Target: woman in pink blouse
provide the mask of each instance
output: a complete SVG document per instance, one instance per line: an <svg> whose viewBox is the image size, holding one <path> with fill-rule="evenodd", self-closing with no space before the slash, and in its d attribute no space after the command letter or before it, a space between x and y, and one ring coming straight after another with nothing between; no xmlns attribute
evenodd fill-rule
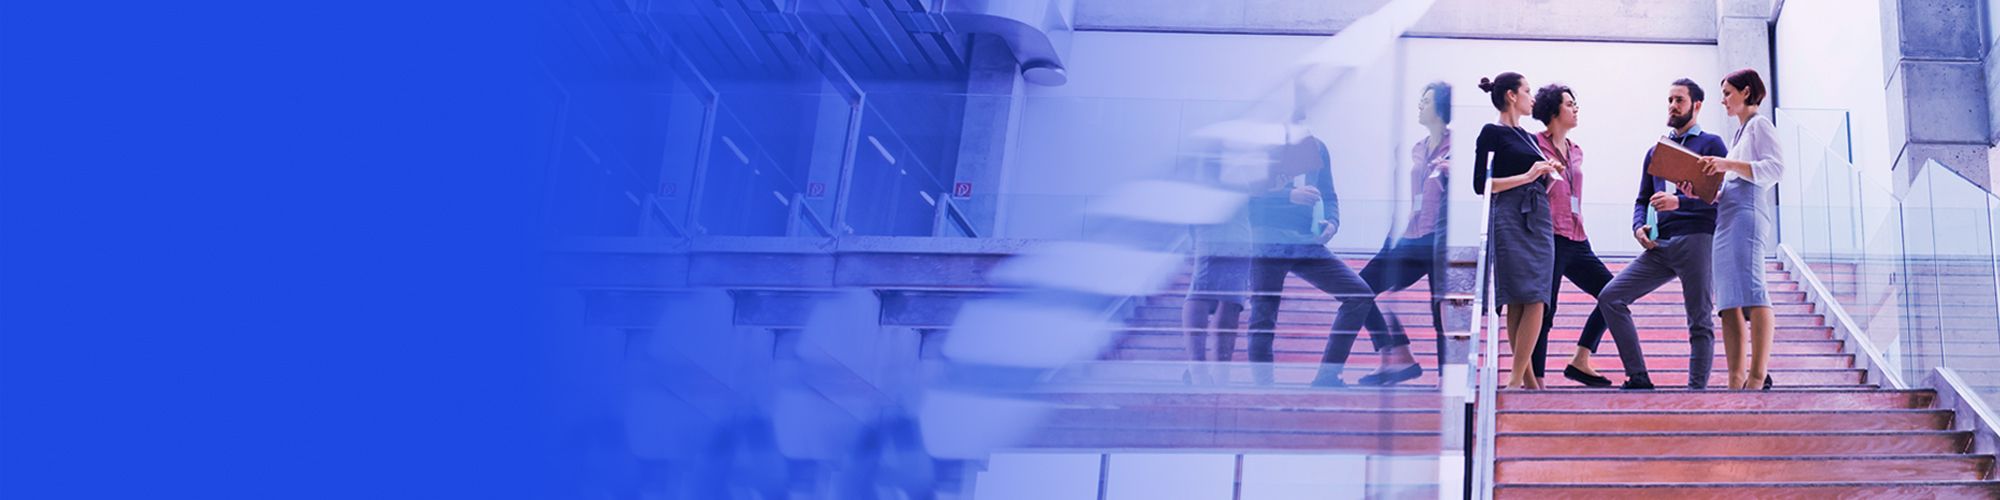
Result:
<svg viewBox="0 0 2000 500"><path fill-rule="evenodd" d="M1432 276L1430 283L1432 324L1442 338L1442 318L1439 300L1443 298L1441 265L1447 261L1442 253L1447 247L1440 243L1445 223L1445 201L1450 159L1451 86L1443 82L1433 82L1427 86L1417 103L1419 123L1429 131L1427 137L1413 145L1411 155L1410 189L1412 212L1404 233L1382 249L1358 274L1375 294L1404 290L1426 276ZM1335 317L1333 331L1352 332L1364 327L1373 332L1387 331L1402 336L1403 328L1393 314L1385 315L1374 302L1344 301ZM1359 378L1359 384L1377 386L1392 385L1420 377L1423 369L1405 347L1380 351L1376 370ZM1356 339L1352 334L1331 336L1322 357L1322 365L1313 385L1324 387L1345 386L1340 377ZM1443 353L1441 349L1437 354L1442 367Z"/></svg>
<svg viewBox="0 0 2000 500"><path fill-rule="evenodd" d="M1560 281L1566 277L1581 290L1596 298L1614 276L1595 254L1589 243L1582 221L1583 149L1567 137L1579 124L1579 108L1573 90L1559 83L1542 87L1535 96L1531 116L1545 124L1545 131L1536 135L1537 143L1544 156L1567 166L1561 178L1553 178L1547 190L1554 233L1555 266L1552 278L1551 294L1560 294ZM1564 377L1588 386L1599 387L1611 385L1611 381L1596 372L1590 365L1590 354L1595 351L1606 328L1602 315L1593 311L1586 321L1570 364L1564 371ZM1544 311L1541 335L1534 349L1533 374L1537 379L1544 377L1548 338L1556 313L1558 297L1551 297Z"/></svg>

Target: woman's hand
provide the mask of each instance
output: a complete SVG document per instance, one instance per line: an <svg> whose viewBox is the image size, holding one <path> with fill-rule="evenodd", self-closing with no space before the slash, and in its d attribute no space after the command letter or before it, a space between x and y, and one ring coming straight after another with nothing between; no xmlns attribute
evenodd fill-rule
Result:
<svg viewBox="0 0 2000 500"><path fill-rule="evenodd" d="M1563 169L1560 163L1552 161L1541 161L1532 165L1529 172L1530 178L1540 178L1553 173L1560 173Z"/></svg>
<svg viewBox="0 0 2000 500"><path fill-rule="evenodd" d="M1703 156L1697 160L1697 165L1702 168L1705 175L1718 175L1728 171L1727 159L1713 156Z"/></svg>
<svg viewBox="0 0 2000 500"><path fill-rule="evenodd" d="M1312 186L1303 186L1292 189L1289 198L1292 203L1300 205L1313 205L1321 201L1322 197L1318 189Z"/></svg>

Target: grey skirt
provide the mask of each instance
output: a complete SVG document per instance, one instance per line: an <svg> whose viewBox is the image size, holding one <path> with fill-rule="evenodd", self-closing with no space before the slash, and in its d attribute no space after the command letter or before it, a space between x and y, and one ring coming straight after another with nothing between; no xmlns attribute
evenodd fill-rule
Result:
<svg viewBox="0 0 2000 500"><path fill-rule="evenodd" d="M1766 286L1764 263L1769 246L1767 232L1775 224L1772 191L1742 179L1733 179L1725 184L1717 205L1717 225L1713 241L1712 270L1712 284L1718 310L1771 305Z"/></svg>
<svg viewBox="0 0 2000 500"><path fill-rule="evenodd" d="M1489 259L1493 269L1493 283L1497 304L1503 305L1551 301L1554 266L1554 233L1545 183L1538 181L1493 195L1490 216L1491 223Z"/></svg>

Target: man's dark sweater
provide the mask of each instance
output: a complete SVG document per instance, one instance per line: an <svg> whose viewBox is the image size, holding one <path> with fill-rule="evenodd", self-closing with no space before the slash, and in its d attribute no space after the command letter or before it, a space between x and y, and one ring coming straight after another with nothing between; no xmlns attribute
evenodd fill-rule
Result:
<svg viewBox="0 0 2000 500"><path fill-rule="evenodd" d="M1677 188L1676 194L1679 199L1679 209L1658 213L1659 240L1687 234L1712 234L1716 226L1716 206L1686 194L1685 190ZM1671 138L1697 155L1727 157L1727 148L1720 136L1703 132L1696 126L1690 129L1687 135ZM1666 181L1642 172L1642 181L1635 204L1632 227L1636 229L1646 224L1649 202L1654 193L1665 191ZM1652 153L1649 149L1642 166L1650 164Z"/></svg>

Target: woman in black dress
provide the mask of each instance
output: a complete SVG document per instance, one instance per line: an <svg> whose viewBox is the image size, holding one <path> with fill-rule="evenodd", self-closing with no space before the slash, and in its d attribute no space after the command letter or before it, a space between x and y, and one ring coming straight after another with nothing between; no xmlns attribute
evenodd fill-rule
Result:
<svg viewBox="0 0 2000 500"><path fill-rule="evenodd" d="M1528 389L1542 389L1540 378L1533 376L1532 362L1547 302L1552 299L1554 236L1546 190L1551 176L1560 176L1562 164L1543 158L1532 134L1518 125L1522 117L1532 112L1532 102L1527 81L1518 73L1508 72L1491 79L1482 78L1479 87L1490 94L1492 103L1500 112L1499 123L1485 125L1476 140L1474 163L1474 191L1483 195L1491 190L1489 248L1496 302L1507 312L1506 329L1513 354L1511 378L1507 386Z"/></svg>

